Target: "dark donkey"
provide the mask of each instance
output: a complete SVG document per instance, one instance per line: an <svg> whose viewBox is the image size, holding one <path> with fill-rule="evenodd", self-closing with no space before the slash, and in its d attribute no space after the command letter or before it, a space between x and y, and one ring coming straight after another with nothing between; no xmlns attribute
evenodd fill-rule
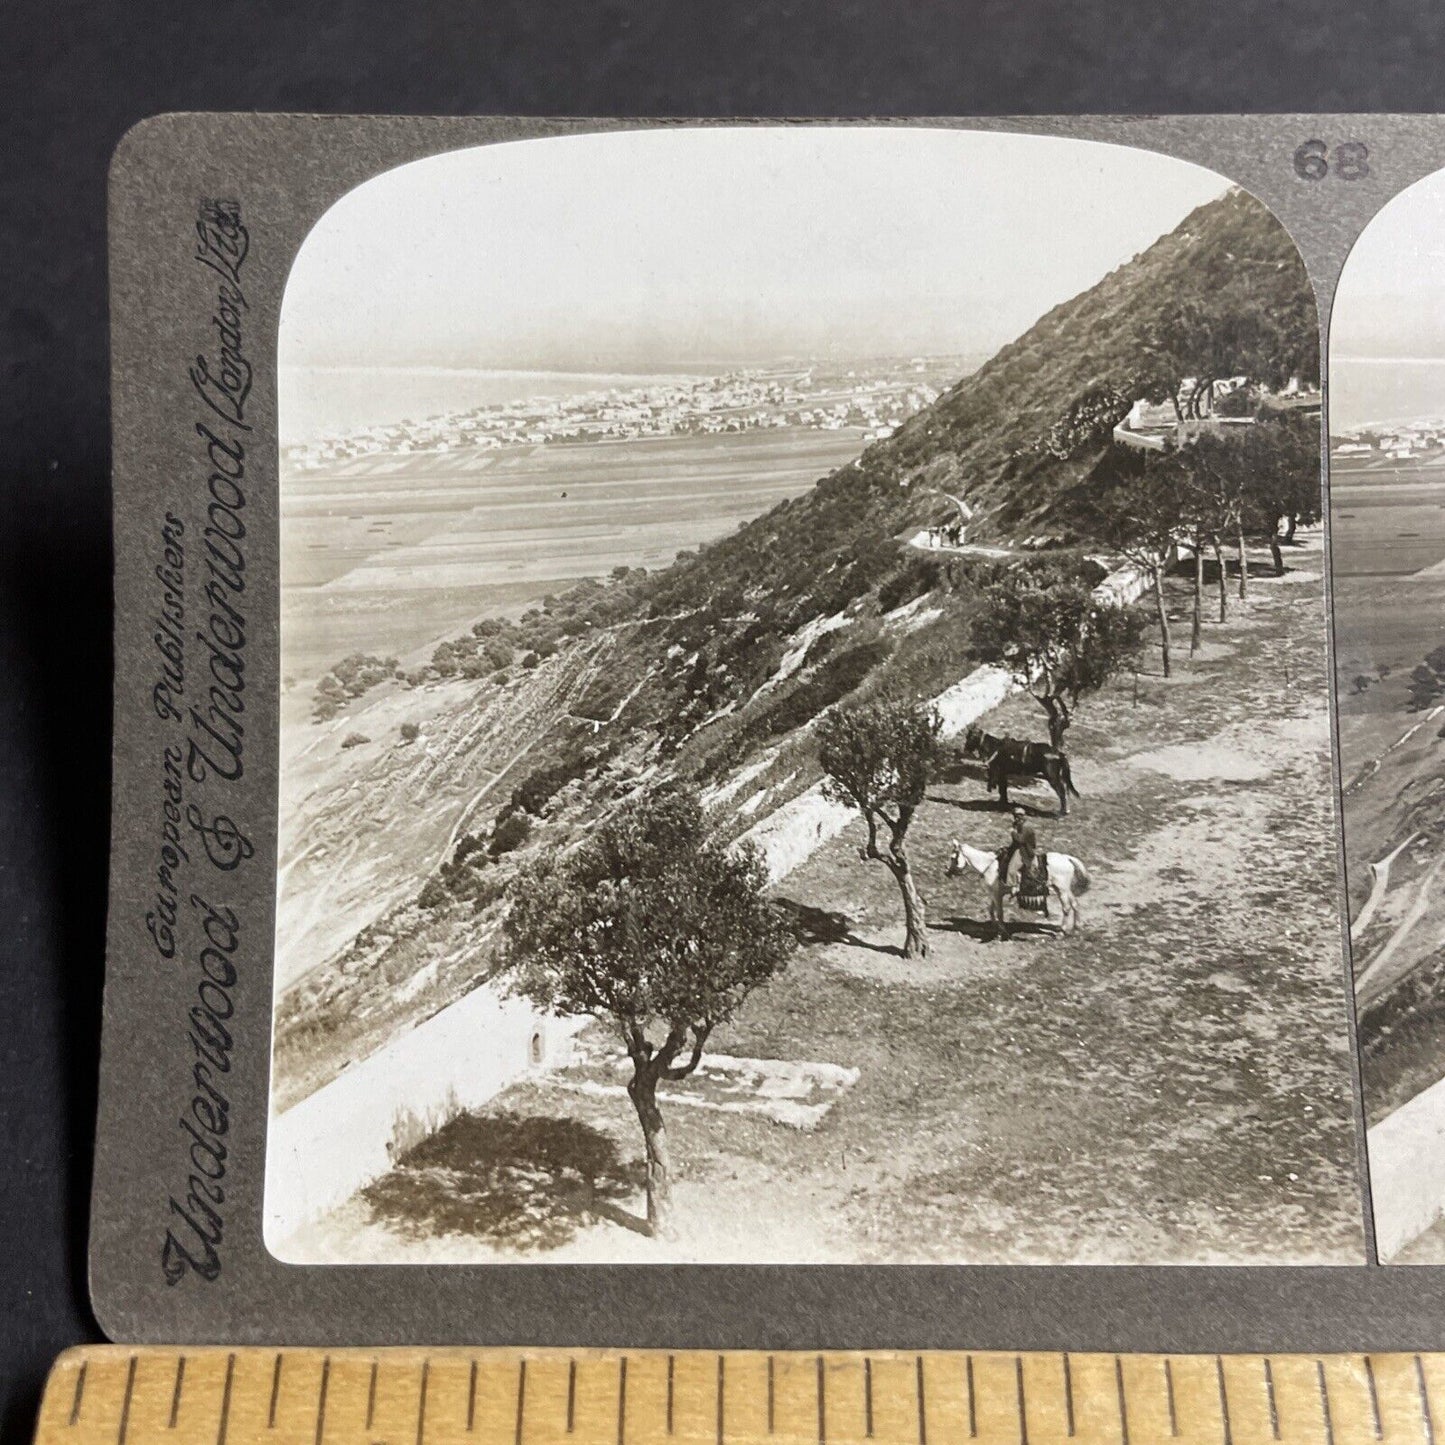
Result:
<svg viewBox="0 0 1445 1445"><path fill-rule="evenodd" d="M1010 775L1043 778L1053 788L1059 799L1059 816L1066 816L1068 811L1067 794L1079 795L1073 784L1067 755L1048 744L995 736L975 726L970 726L965 733L963 755L985 761L987 790L991 793L997 791L1004 806L1008 806L1008 783Z"/></svg>

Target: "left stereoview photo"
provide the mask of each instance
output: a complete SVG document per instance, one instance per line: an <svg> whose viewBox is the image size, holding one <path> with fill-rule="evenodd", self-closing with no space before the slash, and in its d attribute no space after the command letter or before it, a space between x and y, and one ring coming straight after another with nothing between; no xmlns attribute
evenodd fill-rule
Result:
<svg viewBox="0 0 1445 1445"><path fill-rule="evenodd" d="M1218 174L1161 155L1092 141L947 129L758 126L587 133L451 151L375 176L323 215L294 261L280 324L282 662L275 1006L264 1234L272 1254L293 1263L1361 1263L1364 1244L1331 773L1322 551L1318 315L1301 257L1268 208Z"/></svg>

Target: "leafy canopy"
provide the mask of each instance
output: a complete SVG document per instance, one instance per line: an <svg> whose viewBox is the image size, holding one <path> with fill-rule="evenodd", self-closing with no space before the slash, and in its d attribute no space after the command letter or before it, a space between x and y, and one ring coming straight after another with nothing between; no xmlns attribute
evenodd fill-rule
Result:
<svg viewBox="0 0 1445 1445"><path fill-rule="evenodd" d="M932 708L925 704L903 700L881 700L827 714L818 725L819 758L826 775L825 790L832 800L856 805L864 814L892 815L884 820L893 822L920 806L938 757L940 720Z"/></svg>
<svg viewBox="0 0 1445 1445"><path fill-rule="evenodd" d="M544 857L521 870L510 891L511 907L504 923L514 990L542 1007L564 1014L589 1014L614 1021L634 1060L668 1065L692 1032L696 1057L710 1029L730 1018L750 991L783 968L797 940L778 910L765 898L766 872L756 852L731 853L707 834L698 798L681 790L667 790L626 807L568 858Z"/></svg>
<svg viewBox="0 0 1445 1445"><path fill-rule="evenodd" d="M1142 638L1142 620L1136 613L1095 597L1090 582L1076 566L1051 560L1007 568L986 590L983 610L975 625L974 642L981 658L1007 667L1040 699L1066 699L1073 704L1098 689L1136 653Z"/></svg>

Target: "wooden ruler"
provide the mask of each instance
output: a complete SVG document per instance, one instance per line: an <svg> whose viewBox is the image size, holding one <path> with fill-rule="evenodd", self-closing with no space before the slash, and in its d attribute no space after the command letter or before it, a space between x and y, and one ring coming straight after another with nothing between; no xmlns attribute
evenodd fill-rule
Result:
<svg viewBox="0 0 1445 1445"><path fill-rule="evenodd" d="M38 1445L408 1445L728 1445L728 1441L789 1445L965 1445L1045 1445L1049 1442L1116 1445L1252 1445L1256 1442L1419 1442L1432 1445L1445 1426L1445 1355L1193 1356L947 1352L912 1354L413 1349L176 1349L103 1346L71 1350L53 1368L39 1415Z"/></svg>

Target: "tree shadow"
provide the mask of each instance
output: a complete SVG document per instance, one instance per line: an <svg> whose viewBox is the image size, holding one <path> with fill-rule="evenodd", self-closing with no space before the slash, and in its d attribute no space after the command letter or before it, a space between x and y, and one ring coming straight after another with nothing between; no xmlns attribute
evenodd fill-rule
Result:
<svg viewBox="0 0 1445 1445"><path fill-rule="evenodd" d="M965 757L957 750L946 752L936 774L939 781L950 784L955 784L966 781L986 782L987 766L982 760Z"/></svg>
<svg viewBox="0 0 1445 1445"><path fill-rule="evenodd" d="M860 937L854 931L851 920L843 912L827 910L786 898L777 898L773 901L789 918L800 942L809 945L845 945L896 957L902 957L901 947L875 943Z"/></svg>
<svg viewBox="0 0 1445 1445"><path fill-rule="evenodd" d="M1056 806L1032 801L1020 789L1015 789L1006 805L995 796L980 798L954 799L939 795L928 795L927 801L953 807L957 810L971 813L1010 814L1014 807L1019 807L1029 816L1048 819L1057 819L1060 815Z"/></svg>
<svg viewBox="0 0 1445 1445"><path fill-rule="evenodd" d="M950 932L982 942L993 942L998 936L994 923L987 919L977 919L956 915L945 919L935 921L929 925L932 930ZM1029 936L1059 937L1058 925L1010 916L1007 922L1010 937Z"/></svg>
<svg viewBox="0 0 1445 1445"><path fill-rule="evenodd" d="M617 1206L645 1186L641 1161L623 1159L610 1136L579 1120L564 1117L522 1116L510 1111L491 1114L462 1114L402 1155L390 1172L361 1192L375 1220L413 1241L448 1235L474 1237L521 1251L554 1248L571 1241L582 1227L604 1219L646 1233L647 1223Z"/></svg>

